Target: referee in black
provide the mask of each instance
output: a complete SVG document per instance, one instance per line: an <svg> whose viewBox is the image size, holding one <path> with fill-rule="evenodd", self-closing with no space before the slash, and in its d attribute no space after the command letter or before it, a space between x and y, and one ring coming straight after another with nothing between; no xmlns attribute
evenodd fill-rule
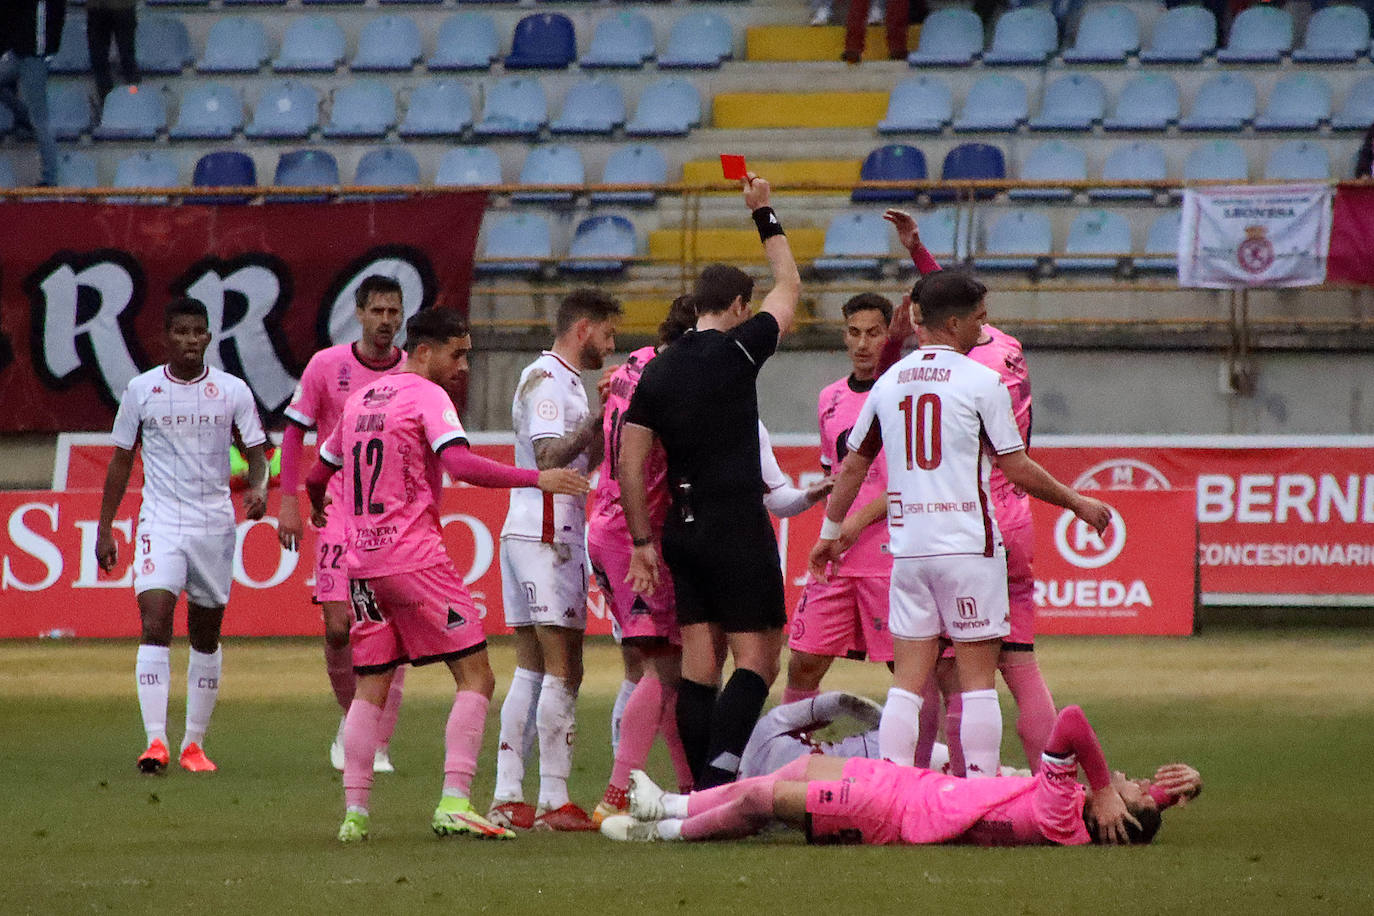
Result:
<svg viewBox="0 0 1374 916"><path fill-rule="evenodd" d="M678 728L698 789L733 781L745 746L778 671L785 622L783 582L776 538L763 502L756 378L764 362L776 351L780 335L790 330L800 293L800 277L787 239L771 206L769 183L750 172L740 183L773 273L774 284L757 314L751 314L752 278L735 267L714 263L703 270L693 289L698 324L647 364L626 414L618 465L625 514L634 545L628 580L638 592L651 592L659 579L658 551L652 535L643 466L656 440L664 447L672 505L662 533L662 553L672 574L683 643L683 675L675 708ZM727 648L733 656L736 670L722 691L719 687Z"/></svg>

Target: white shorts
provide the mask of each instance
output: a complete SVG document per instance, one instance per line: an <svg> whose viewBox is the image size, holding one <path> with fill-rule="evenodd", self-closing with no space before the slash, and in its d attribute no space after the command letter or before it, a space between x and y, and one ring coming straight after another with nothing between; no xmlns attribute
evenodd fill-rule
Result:
<svg viewBox="0 0 1374 916"><path fill-rule="evenodd" d="M1006 557L1000 547L993 557L963 556L894 559L889 596L889 630L894 637L905 639L929 639L944 635L956 642L969 642L1006 637L1010 631Z"/></svg>
<svg viewBox="0 0 1374 916"><path fill-rule="evenodd" d="M165 590L178 597L184 589L189 601L203 607L224 607L228 601L233 574L233 561L236 537L234 532L206 535L175 534L153 529L139 529L135 542L135 552L133 566L135 595L154 589Z"/></svg>
<svg viewBox="0 0 1374 916"><path fill-rule="evenodd" d="M505 621L509 627L536 625L553 626L584 630L586 626L588 585L585 549L581 544L555 544L512 538L502 538L500 550Z"/></svg>

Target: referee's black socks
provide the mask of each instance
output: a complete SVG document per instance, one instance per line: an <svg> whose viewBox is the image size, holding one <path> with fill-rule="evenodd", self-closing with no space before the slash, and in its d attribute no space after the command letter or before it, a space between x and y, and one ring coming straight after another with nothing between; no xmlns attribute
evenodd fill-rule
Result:
<svg viewBox="0 0 1374 916"><path fill-rule="evenodd" d="M716 701L711 722L710 740L704 768L699 772L696 788L703 789L732 782L736 779L743 751L766 702L769 688L765 680L753 670L740 668L735 670Z"/></svg>
<svg viewBox="0 0 1374 916"><path fill-rule="evenodd" d="M679 682L675 710L680 740L694 779L694 787L701 787L701 781L710 744L712 716L716 705L717 689L714 685L704 684L683 678Z"/></svg>

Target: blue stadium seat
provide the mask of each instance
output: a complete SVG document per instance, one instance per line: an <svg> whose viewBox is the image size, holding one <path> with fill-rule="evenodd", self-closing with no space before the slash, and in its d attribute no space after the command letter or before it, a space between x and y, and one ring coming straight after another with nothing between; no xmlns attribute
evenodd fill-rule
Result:
<svg viewBox="0 0 1374 916"><path fill-rule="evenodd" d="M1130 55L1138 52L1140 48L1140 32L1138 19L1128 6L1115 3L1105 3L1090 5L1079 22L1074 46L1064 51L1063 58L1066 63L1121 63Z"/></svg>
<svg viewBox="0 0 1374 916"><path fill-rule="evenodd" d="M1086 74L1072 73L1056 79L1046 88L1041 111L1029 121L1030 128L1040 130L1090 130L1094 124L1103 120L1106 108L1106 94L1102 85L1096 78Z"/></svg>
<svg viewBox="0 0 1374 916"><path fill-rule="evenodd" d="M395 99L390 89L379 81L368 79L363 79L337 89L334 93L330 121L323 127L322 134L330 138L368 138L384 136L397 122L397 111Z"/></svg>
<svg viewBox="0 0 1374 916"><path fill-rule="evenodd" d="M559 262L558 269L563 272L605 274L620 273L625 269L627 260L637 255L637 236L633 225L626 217L615 215L599 215L587 218L578 224L569 247L568 259Z"/></svg>
<svg viewBox="0 0 1374 916"><path fill-rule="evenodd" d="M66 150L59 153L57 167L56 185L60 187L73 188L92 188L100 186L94 158L86 152L75 150Z"/></svg>
<svg viewBox="0 0 1374 916"><path fill-rule="evenodd" d="M485 236L482 255L474 264L478 274L532 274L541 272L543 261L552 258L552 244L549 224L542 215L531 212L501 214L484 221L483 232Z"/></svg>
<svg viewBox="0 0 1374 916"><path fill-rule="evenodd" d="M979 78L971 87L960 114L953 122L954 131L1015 131L1027 118L1029 113L1027 88L1024 83L1015 77L999 73L993 73Z"/></svg>
<svg viewBox="0 0 1374 916"><path fill-rule="evenodd" d="M937 76L923 74L902 79L891 91L886 117L877 124L878 133L886 134L916 132L939 132L949 125L953 117L953 99L949 86Z"/></svg>
<svg viewBox="0 0 1374 916"><path fill-rule="evenodd" d="M0 156L0 188L5 189L12 189L18 187L17 180L11 163L8 157Z"/></svg>
<svg viewBox="0 0 1374 916"><path fill-rule="evenodd" d="M180 18L170 16L146 15L138 16L135 41L135 57L142 74L177 74L192 62L194 57L187 28Z"/></svg>
<svg viewBox="0 0 1374 916"><path fill-rule="evenodd" d="M544 185L573 185L580 186L585 184L585 170L581 154L577 148L566 144L553 144L545 146L533 146L527 154L519 178L519 184L535 186ZM575 194L570 191L524 191L511 195L511 201L523 203L541 203L570 202Z"/></svg>
<svg viewBox="0 0 1374 916"><path fill-rule="evenodd" d="M91 130L93 115L86 87L74 83L50 81L47 88L47 102L50 126L57 140L74 140Z"/></svg>
<svg viewBox="0 0 1374 916"><path fill-rule="evenodd" d="M252 158L243 152L226 150L207 153L197 160L193 172L192 185L196 187L252 187L257 185L256 169ZM211 197L185 198L186 203L227 204L247 204L251 198L247 196L226 196L222 197Z"/></svg>
<svg viewBox="0 0 1374 916"><path fill-rule="evenodd" d="M1083 271L1117 271L1132 252L1130 224L1123 215L1102 210L1088 210L1079 213L1073 220L1066 241L1064 253L1055 258L1055 264L1060 270Z"/></svg>
<svg viewBox="0 0 1374 916"><path fill-rule="evenodd" d="M1366 130L1370 124L1374 124L1374 76L1365 76L1353 83L1348 90L1341 108L1331 119L1332 129L1349 130Z"/></svg>
<svg viewBox="0 0 1374 916"><path fill-rule="evenodd" d="M274 185L278 187L323 187L338 186L340 182L338 164L333 155L323 150L306 149L282 153L275 168ZM327 195L278 195L269 199L274 202L285 203L313 203L327 201Z"/></svg>
<svg viewBox="0 0 1374 916"><path fill-rule="evenodd" d="M182 97L176 122L169 131L169 136L174 139L228 139L244 127L244 112L242 100L236 91L221 83L199 83L190 87Z"/></svg>
<svg viewBox="0 0 1374 916"><path fill-rule="evenodd" d="M922 181L928 179L927 164L923 153L915 147L899 144L889 144L871 151L866 157L861 167L860 180L883 181ZM913 189L856 188L851 192L852 202L910 202L917 200L917 192Z"/></svg>
<svg viewBox="0 0 1374 916"><path fill-rule="evenodd" d="M1177 270L1177 257L1178 243L1181 225L1181 210L1170 210L1155 218L1148 230L1143 257L1133 258L1133 268L1138 271L1154 271L1173 272Z"/></svg>
<svg viewBox="0 0 1374 916"><path fill-rule="evenodd" d="M982 22L977 14L968 9L949 7L943 7L930 12L922 25L917 49L908 55L908 63L913 66L947 66L968 65L982 53L984 45L984 30Z"/></svg>
<svg viewBox="0 0 1374 916"><path fill-rule="evenodd" d="M49 73L54 74L82 74L89 73L91 69L88 46L86 15L73 12L66 15L58 52L49 59Z"/></svg>
<svg viewBox="0 0 1374 916"><path fill-rule="evenodd" d="M1177 122L1181 115L1180 90L1171 76L1155 73L1144 73L1131 78L1121 90L1113 115L1105 119L1103 125L1106 130L1164 131L1170 124Z"/></svg>
<svg viewBox="0 0 1374 916"><path fill-rule="evenodd" d="M634 144L617 149L607 160L601 180L603 184L641 184L655 186L667 183L667 162L661 151L656 147L646 144ZM609 191L595 192L591 195L591 203L652 204L657 196L653 189L639 190Z"/></svg>
<svg viewBox="0 0 1374 916"><path fill-rule="evenodd" d="M1279 79L1270 95L1264 112L1255 119L1254 125L1257 130L1316 130L1322 121L1330 120L1332 111L1332 91L1328 82L1319 75L1304 73L1296 73L1284 76Z"/></svg>
<svg viewBox="0 0 1374 916"><path fill-rule="evenodd" d="M1060 140L1051 140L1036 147L1026 158L1021 168L1019 178L1026 181L1051 181L1058 180L1085 181L1087 177L1086 155L1083 149ZM1068 188L1022 188L1009 190L1008 195L1013 200L1071 200L1075 192Z"/></svg>
<svg viewBox="0 0 1374 916"><path fill-rule="evenodd" d="M1183 178L1185 182L1212 181L1226 181L1243 182L1248 181L1248 163L1245 151L1237 141L1221 139L1204 142L1193 149L1185 160Z"/></svg>
<svg viewBox="0 0 1374 916"><path fill-rule="evenodd" d="M985 179L1000 179L1006 177L1005 157L1001 149L990 144L974 143L964 143L950 150L943 161L941 179L947 181ZM932 191L929 196L932 201L950 200L956 196L953 191ZM979 199L989 199L996 194L991 191L977 191L974 196Z"/></svg>
<svg viewBox="0 0 1374 916"><path fill-rule="evenodd" d="M226 7L235 6L280 6L285 5L286 0L221 0Z"/></svg>
<svg viewBox="0 0 1374 916"><path fill-rule="evenodd" d="M733 34L729 21L716 13L700 10L696 10L686 14L676 21L670 31L665 50L658 57L659 69L674 68L711 69L719 67L722 62L733 56Z"/></svg>
<svg viewBox="0 0 1374 916"><path fill-rule="evenodd" d="M654 56L656 50L653 28L649 19L640 12L621 10L610 14L597 23L588 52L580 58L579 64L583 69L602 68L639 68L650 58Z"/></svg>
<svg viewBox="0 0 1374 916"><path fill-rule="evenodd" d="M646 87L640 96L633 118L626 124L625 131L628 136L684 136L694 127L700 124L702 116L702 105L700 95L694 85L682 79L664 76Z"/></svg>
<svg viewBox="0 0 1374 916"><path fill-rule="evenodd" d="M1255 87L1247 77L1240 73L1227 72L1211 77L1198 89L1191 112L1178 123L1181 130L1238 131L1255 118L1257 103Z"/></svg>
<svg viewBox="0 0 1374 916"><path fill-rule="evenodd" d="M1223 62L1242 62L1246 63L1277 62L1292 49L1294 33L1292 15L1288 11L1269 4L1259 4L1248 8L1239 13L1232 22L1227 45L1217 51L1217 60Z"/></svg>
<svg viewBox="0 0 1374 916"><path fill-rule="evenodd" d="M409 97L405 117L398 129L399 136L407 138L418 137L453 136L459 135L472 125L473 113L470 99L466 88L456 80L436 80L419 85L412 90Z"/></svg>
<svg viewBox="0 0 1374 916"><path fill-rule="evenodd" d="M353 186L360 187L415 186L421 183L420 167L414 155L403 147L387 147L368 151L360 160L356 168Z"/></svg>
<svg viewBox="0 0 1374 916"><path fill-rule="evenodd" d="M408 17L391 15L383 15L369 20L359 35L357 52L349 65L351 69L357 71L410 71L422 56L421 33L415 22Z"/></svg>
<svg viewBox="0 0 1374 916"><path fill-rule="evenodd" d="M569 89L558 117L551 122L550 131L556 134L585 134L610 135L616 127L624 124L626 117L626 107L619 85L611 80L599 78L586 78L572 85Z"/></svg>
<svg viewBox="0 0 1374 916"><path fill-rule="evenodd" d="M476 186L499 185L502 181L500 160L495 151L484 147L462 147L448 150L440 159L435 181L436 186Z"/></svg>
<svg viewBox="0 0 1374 916"><path fill-rule="evenodd" d="M137 86L115 86L106 97L100 123L93 132L94 138L105 140L150 140L167 127L167 114L165 101L162 92L150 86L142 89Z"/></svg>
<svg viewBox="0 0 1374 916"><path fill-rule="evenodd" d="M1143 63L1171 63L1198 62L1215 51L1217 39L1216 19L1212 12L1200 6L1187 5L1171 8L1155 23L1149 47L1141 51L1139 58Z"/></svg>
<svg viewBox="0 0 1374 916"><path fill-rule="evenodd" d="M1158 144L1148 141L1134 141L1114 148L1104 163L1101 179L1111 181L1167 181L1168 167L1164 151ZM1150 188L1094 188L1089 191L1089 198L1096 200L1153 199L1154 193Z"/></svg>
<svg viewBox="0 0 1374 916"><path fill-rule="evenodd" d="M167 153L159 151L144 151L129 155L118 163L112 187L121 188L174 188L182 185L176 162ZM167 198L159 196L129 197L113 197L105 198L108 203L161 204L167 202Z"/></svg>
<svg viewBox="0 0 1374 916"><path fill-rule="evenodd" d="M853 211L834 215L827 228L822 255L813 262L813 267L818 273L827 274L847 272L876 272L880 270L882 261L890 256L890 228L879 211Z"/></svg>
<svg viewBox="0 0 1374 916"><path fill-rule="evenodd" d="M214 22L207 36L204 55L195 65L197 71L205 73L255 73L266 63L270 56L265 27L259 20L244 16L227 16Z"/></svg>
<svg viewBox="0 0 1374 916"><path fill-rule="evenodd" d="M204 7L209 5L210 0L143 0L148 7L166 6L193 7Z"/></svg>
<svg viewBox="0 0 1374 916"><path fill-rule="evenodd" d="M487 90L482 117L474 127L475 133L480 136L514 136L535 137L548 121L547 104L542 87L537 79L518 77L506 77L491 85Z"/></svg>
<svg viewBox="0 0 1374 916"><path fill-rule="evenodd" d="M366 0L300 0L303 5L362 5Z"/></svg>
<svg viewBox="0 0 1374 916"><path fill-rule="evenodd" d="M345 55L345 37L342 29L333 17L321 15L308 15L295 20L288 27L284 35L280 52L271 65L278 72L333 72L342 62Z"/></svg>
<svg viewBox="0 0 1374 916"><path fill-rule="evenodd" d="M1041 65L1058 51L1058 27L1052 12L1042 7L1023 7L1004 12L997 21L991 46L983 56L984 64L1020 65Z"/></svg>
<svg viewBox="0 0 1374 916"><path fill-rule="evenodd" d="M1331 177L1329 154L1323 145L1303 140L1296 140L1283 143L1271 151L1264 168L1264 181L1325 181Z"/></svg>
<svg viewBox="0 0 1374 916"><path fill-rule="evenodd" d="M952 262L966 260L969 255L969 239L967 211L963 214L951 208L940 208L916 214L919 235L928 252L947 266ZM914 270L914 266L903 258L898 261L903 272Z"/></svg>
<svg viewBox="0 0 1374 916"><path fill-rule="evenodd" d="M1356 6L1342 4L1325 7L1316 11L1309 21L1306 29L1303 46L1293 52L1293 60L1299 62L1351 62L1370 51L1370 19L1367 11Z"/></svg>
<svg viewBox="0 0 1374 916"><path fill-rule="evenodd" d="M517 23L512 40L512 51L504 60L505 69L565 69L576 57L575 33L571 20L559 13L539 13L526 16Z"/></svg>
<svg viewBox="0 0 1374 916"><path fill-rule="evenodd" d="M440 27L437 35L435 52L427 62L428 69L432 71L475 70L488 70L500 54L500 45L494 21L487 14L475 12L463 12L454 15L445 20Z"/></svg>
<svg viewBox="0 0 1374 916"><path fill-rule="evenodd" d="M244 136L254 139L281 138L303 138L319 125L320 95L314 87L293 80L271 82L264 88L253 109L252 120L244 130Z"/></svg>
<svg viewBox="0 0 1374 916"><path fill-rule="evenodd" d="M1053 245L1050 218L1044 213L1017 209L998 216L988 229L982 252L974 256L977 268L984 270L1034 271L1051 256Z"/></svg>

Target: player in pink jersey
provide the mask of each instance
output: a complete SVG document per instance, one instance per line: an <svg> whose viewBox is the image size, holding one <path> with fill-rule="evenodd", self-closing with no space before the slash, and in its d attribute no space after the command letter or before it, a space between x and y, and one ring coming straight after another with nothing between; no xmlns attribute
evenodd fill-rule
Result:
<svg viewBox="0 0 1374 916"><path fill-rule="evenodd" d="M313 428L321 444L335 429L347 397L380 376L396 371L405 355L392 343L403 321L402 288L393 278L370 274L361 281L355 293L356 316L362 332L358 342L327 347L312 356L302 375L295 394L285 413L288 422L282 444L282 498L278 524L278 537L284 549L297 550L302 544L303 526L297 497L304 433ZM328 676L343 715L347 713L355 691L355 679L348 636L354 619L349 604L347 573L343 561L347 546L344 536L342 479L335 479L323 526L319 528L316 547L313 600L321 606L325 629L324 652ZM383 718L382 738L373 767L379 772L392 772L388 746L399 710L404 678L404 668L397 670ZM330 748L330 761L337 770L343 770L343 717Z"/></svg>
<svg viewBox="0 0 1374 916"><path fill-rule="evenodd" d="M472 485L501 488L536 487L545 492L582 496L588 488L584 476L570 469L516 469L472 454L447 391L466 373L471 342L465 322L453 309L429 309L416 314L407 324L406 360L398 373L374 380L347 398L339 423L320 448L320 461L306 482L316 524L323 524L329 480L342 469L342 510L348 547L345 559L355 620L374 624L351 634L357 686L345 723L345 818L338 835L344 843L368 838L370 793L379 722L396 665L445 662L454 676L456 695L447 723L443 795L430 824L437 834L508 838L514 834L483 819L468 800L494 680L487 656L482 620L444 547L439 512L443 471Z"/></svg>

